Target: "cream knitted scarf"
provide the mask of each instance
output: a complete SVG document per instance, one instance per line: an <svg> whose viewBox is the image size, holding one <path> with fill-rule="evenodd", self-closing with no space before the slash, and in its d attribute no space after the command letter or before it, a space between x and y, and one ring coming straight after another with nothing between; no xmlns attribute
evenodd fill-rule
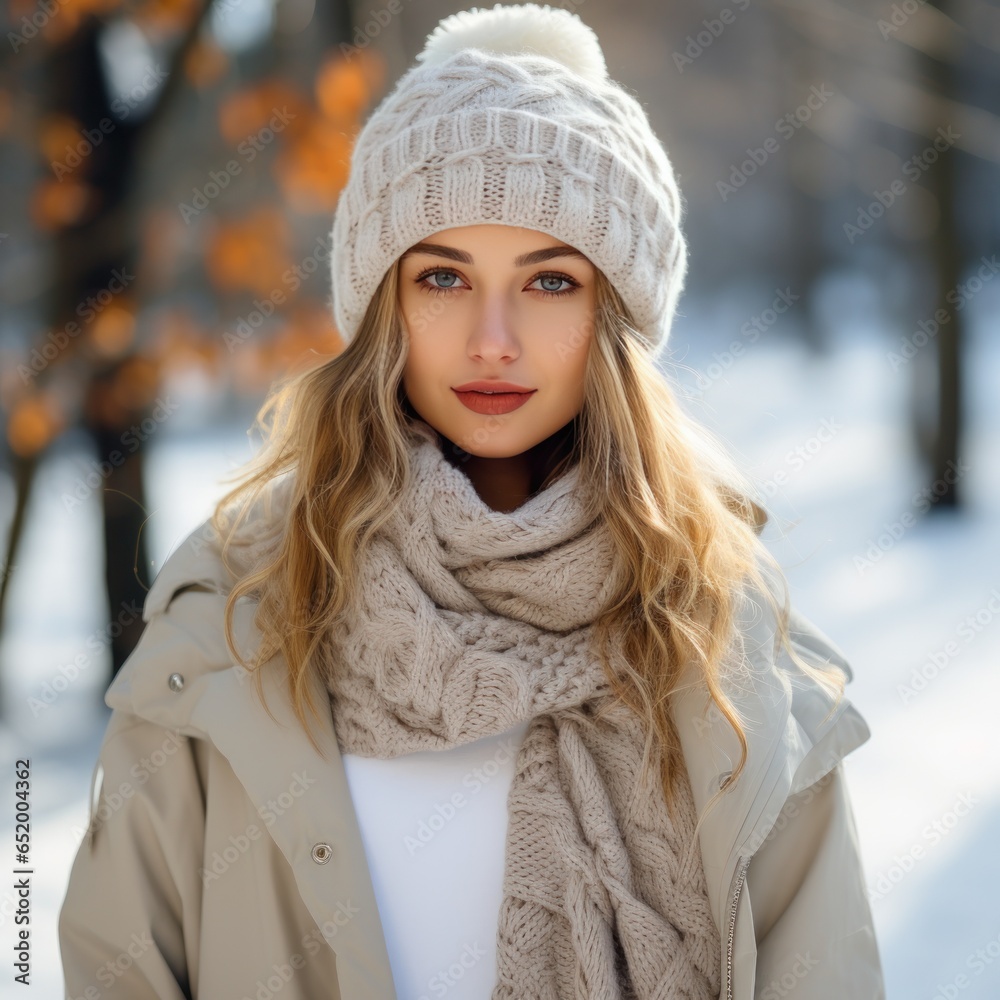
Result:
<svg viewBox="0 0 1000 1000"><path fill-rule="evenodd" d="M720 937L711 913L700 854L693 836L696 812L685 773L675 826L663 801L656 767L638 783L644 736L637 716L620 704L598 722L593 711L611 698L603 669L589 647L592 621L615 583L608 529L589 514L577 465L510 514L494 511L480 499L467 476L448 461L431 426L414 420L411 442L411 481L389 525L366 551L356 581L358 602L349 627L328 640L324 669L339 745L345 753L387 758L422 750L444 749L496 734L530 718L509 795L504 878L497 942L497 983L490 1000L718 998L721 987Z"/></svg>

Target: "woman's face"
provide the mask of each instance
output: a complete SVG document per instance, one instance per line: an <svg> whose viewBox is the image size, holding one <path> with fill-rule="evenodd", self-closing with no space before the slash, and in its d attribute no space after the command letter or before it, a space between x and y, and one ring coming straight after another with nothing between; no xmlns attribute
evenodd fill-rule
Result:
<svg viewBox="0 0 1000 1000"><path fill-rule="evenodd" d="M421 418L461 448L480 457L509 457L522 453L560 430L580 412L584 396L584 373L593 329L595 266L567 244L537 230L496 224L483 224L441 230L405 251L400 262L399 300L410 345L402 381L410 402ZM491 383L510 383L528 393L456 392L472 382L488 388Z"/></svg>

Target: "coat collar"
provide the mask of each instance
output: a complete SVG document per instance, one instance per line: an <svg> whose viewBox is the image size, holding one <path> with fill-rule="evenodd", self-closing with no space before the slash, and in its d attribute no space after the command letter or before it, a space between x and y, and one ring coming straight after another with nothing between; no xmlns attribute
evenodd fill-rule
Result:
<svg viewBox="0 0 1000 1000"><path fill-rule="evenodd" d="M327 705L328 693L318 677L310 675L311 691L321 717L310 723L326 758L317 753L294 714L277 656L265 666L261 676L268 706L279 725L271 726L249 673L233 663L220 627L229 581L211 545L211 533L204 523L187 537L164 564L147 595L143 613L147 628L105 695L106 704L186 734L208 739L224 754L259 812L288 791L296 771L312 780L306 793L318 803L351 803L350 792ZM832 698L792 662L785 651L774 652L772 620L759 609L740 621L751 669L746 679L726 688L744 723L749 754L742 775L706 814L706 806L740 759L740 746L733 730L689 667L671 704L700 821L699 840L711 907L726 947L730 908L740 863L756 852L775 823L788 797L818 780L871 735L866 722L846 697L828 719ZM302 898L319 926L338 926L329 942L336 954L343 1000L395 997L388 955L355 811L321 807L287 811L270 825L271 836L292 866ZM789 627L795 651L811 664L836 663L851 681L852 671L840 648L793 608ZM233 627L240 650L248 650L255 634L252 604L239 604ZM331 861L320 867L310 854L317 842L333 845ZM262 755L256 734L269 728L269 753ZM172 674L183 674L183 687L170 686ZM183 593L192 584L215 593ZM344 903L353 915L344 922Z"/></svg>
<svg viewBox="0 0 1000 1000"><path fill-rule="evenodd" d="M311 729L325 757L316 751L295 715L277 656L263 666L261 677L267 709L260 702L253 677L232 659L221 628L228 586L223 567L210 557L204 526L189 535L165 563L147 594L142 615L148 626L104 696L109 707L131 713L180 733L211 741L226 758L292 870L302 899L335 953L342 1000L396 999L390 963L356 813L350 809L328 809L328 803L351 803L350 792L329 711L323 711L330 697L318 676L310 674L311 694L320 714ZM234 614L234 637L244 656L254 648L253 604L240 603ZM329 860L321 864L312 857L317 843L330 846ZM214 593L190 593L183 588L194 583ZM259 733L269 732L267 752L262 753ZM297 808L286 808L294 797Z"/></svg>

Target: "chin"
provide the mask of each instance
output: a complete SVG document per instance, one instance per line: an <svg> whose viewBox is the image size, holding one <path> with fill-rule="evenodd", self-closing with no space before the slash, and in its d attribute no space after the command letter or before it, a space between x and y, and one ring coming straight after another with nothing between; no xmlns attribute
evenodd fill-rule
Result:
<svg viewBox="0 0 1000 1000"><path fill-rule="evenodd" d="M456 445L471 454L481 458L508 458L522 454L546 438L547 434L539 434L536 420L531 422L529 427L522 422L505 421L499 424L500 417L488 417L479 420L459 421L440 426L440 431Z"/></svg>

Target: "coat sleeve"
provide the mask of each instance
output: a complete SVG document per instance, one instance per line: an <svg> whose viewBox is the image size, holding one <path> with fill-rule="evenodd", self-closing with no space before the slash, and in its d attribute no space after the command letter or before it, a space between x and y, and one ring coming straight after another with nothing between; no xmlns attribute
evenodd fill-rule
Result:
<svg viewBox="0 0 1000 1000"><path fill-rule="evenodd" d="M746 878L758 948L754 1000L776 1000L792 993L801 1000L885 1000L885 991L877 941L863 873L859 843L842 760L818 781L789 797L769 836L751 859Z"/></svg>
<svg viewBox="0 0 1000 1000"><path fill-rule="evenodd" d="M76 854L57 927L67 998L99 998L111 991L130 1000L192 1000L199 933L201 887L199 873L205 816L195 739L115 710L108 725L94 773L99 785L99 797L92 800L90 823Z"/></svg>

